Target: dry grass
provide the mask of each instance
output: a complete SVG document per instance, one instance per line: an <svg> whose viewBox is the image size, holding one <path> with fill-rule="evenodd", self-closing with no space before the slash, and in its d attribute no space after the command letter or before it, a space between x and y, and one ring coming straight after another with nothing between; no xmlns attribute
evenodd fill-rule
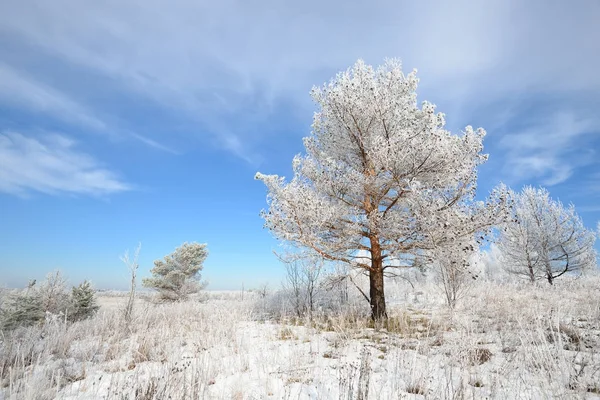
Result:
<svg viewBox="0 0 600 400"><path fill-rule="evenodd" d="M555 399L600 398L600 299L597 294L600 283L598 279L557 282L556 287L515 284L498 285L480 281L454 310L449 310L433 288L421 284L418 305L410 301L397 301L389 308L390 318L385 325L373 325L362 308L354 308L334 314L318 313L311 318L269 320L262 307L264 300L245 292L244 302L240 293L207 295L201 301L173 304L154 304L141 300L136 304L134 320L128 330L123 328L121 308L127 302L125 297L101 297L102 309L95 318L71 324L57 321L0 335L0 398L13 399L161 399L165 398L248 399L254 398L295 399L299 398L346 399L414 398L441 399L486 398ZM396 293L411 292L410 287L394 287Z"/></svg>

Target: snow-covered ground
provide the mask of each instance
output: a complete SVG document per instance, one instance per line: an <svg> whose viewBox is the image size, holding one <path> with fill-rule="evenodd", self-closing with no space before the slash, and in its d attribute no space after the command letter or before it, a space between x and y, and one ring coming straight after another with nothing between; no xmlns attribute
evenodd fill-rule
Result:
<svg viewBox="0 0 600 400"><path fill-rule="evenodd" d="M386 328L377 329L358 312L349 310L336 315L317 315L312 319L266 319L267 300L255 294L233 292L205 293L201 300L177 304L156 304L140 299L135 306L135 318L129 327L124 324L121 311L127 298L113 294L100 296L101 310L95 318L69 325L56 321L41 328L22 329L15 336L1 338L0 367L2 382L0 398L13 399L429 399L600 399L600 279L558 281L556 286L543 285L476 283L454 312L447 308L439 291L431 284L388 286L390 322Z"/></svg>

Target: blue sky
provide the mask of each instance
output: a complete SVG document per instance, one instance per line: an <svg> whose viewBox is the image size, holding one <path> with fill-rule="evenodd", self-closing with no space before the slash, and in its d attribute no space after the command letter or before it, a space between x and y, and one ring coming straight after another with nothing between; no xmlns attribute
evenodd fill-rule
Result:
<svg viewBox="0 0 600 400"><path fill-rule="evenodd" d="M22 286L31 278L41 279L48 271L59 268L74 282L89 278L100 288L125 288L128 273L118 256L142 242L140 276L147 276L154 260L168 254L184 241L208 242L210 254L203 271L212 289L233 289L281 282L282 269L272 252L279 245L262 226L259 211L266 206L266 187L252 179L256 171L290 176L292 156L303 151L301 138L309 134L314 107L308 93L360 58L375 66L388 57L401 58L407 71L417 67L421 81L419 97L433 102L447 115L448 127L456 133L468 124L488 130L485 145L491 160L481 168L479 186L483 195L502 180L516 189L525 184L546 185L554 198L574 203L587 226L593 229L600 218L600 28L600 3L592 0L579 2L498 0L482 2L376 1L368 2L316 1L292 2L268 1L141 0L89 2L78 0L28 0L0 3L0 286Z"/></svg>

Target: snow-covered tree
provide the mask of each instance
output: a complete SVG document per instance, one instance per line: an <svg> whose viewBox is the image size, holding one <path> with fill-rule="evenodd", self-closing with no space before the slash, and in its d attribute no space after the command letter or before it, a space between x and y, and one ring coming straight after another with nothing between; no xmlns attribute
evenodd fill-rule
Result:
<svg viewBox="0 0 600 400"><path fill-rule="evenodd" d="M137 247L134 253L133 258L130 258L128 249L124 255L120 257L121 261L128 267L130 274L130 288L128 297L128 301L123 313L125 321L126 326L129 327L133 317L133 313L136 293L137 279L137 271L139 267L139 263L138 261L141 249L141 241Z"/></svg>
<svg viewBox="0 0 600 400"><path fill-rule="evenodd" d="M289 295L295 313L298 317L302 317L307 311L311 319L315 309L315 305L320 287L323 269L323 262L321 258L315 257L295 257L292 255L281 260L285 263L286 273L286 279L283 285Z"/></svg>
<svg viewBox="0 0 600 400"><path fill-rule="evenodd" d="M85 281L73 289L70 296L67 287L67 281L59 270L47 274L46 280L37 285L35 280L30 281L26 289L10 295L0 309L0 329L10 330L20 326L27 326L42 323L46 320L66 320L74 321L91 315L99 309L96 304L95 293L89 282Z"/></svg>
<svg viewBox="0 0 600 400"><path fill-rule="evenodd" d="M93 315L98 311L99 307L97 304L95 292L90 282L86 280L77 286L72 286L71 301L71 305L68 317L72 320L79 320L87 318Z"/></svg>
<svg viewBox="0 0 600 400"><path fill-rule="evenodd" d="M496 243L491 243L488 249L480 251L480 258L482 265L482 274L486 280L496 282L506 282L508 277L505 270L502 266L501 253Z"/></svg>
<svg viewBox="0 0 600 400"><path fill-rule="evenodd" d="M202 289L205 284L200 282L200 276L199 272L203 269L203 263L208 255L207 245L203 244L186 242L176 249L172 254L165 256L163 260L158 260L154 261L154 267L151 271L153 277L144 279L143 286L151 288L158 291L162 300L173 301L186 300L189 295L197 292Z"/></svg>
<svg viewBox="0 0 600 400"><path fill-rule="evenodd" d="M561 202L551 199L547 190L543 188L535 188L527 186L521 193L513 193L514 200L512 221L507 224L499 237L498 246L504 268L510 273L523 276L533 282L539 279L545 279L551 284L557 278L569 272L578 272L596 266L596 252L594 248L595 234L591 231L585 228L581 219L576 213L573 204L565 208Z"/></svg>
<svg viewBox="0 0 600 400"><path fill-rule="evenodd" d="M461 238L431 252L434 256L432 262L435 274L436 282L442 290L449 307L454 308L459 300L465 295L470 288L472 282L477 279L482 271L481 264L478 258L479 255L478 246L474 238Z"/></svg>
<svg viewBox="0 0 600 400"><path fill-rule="evenodd" d="M444 114L436 113L434 104L423 102L419 108L416 95L418 80L414 71L405 76L398 60L390 60L376 70L360 61L321 88L313 88L312 96L320 108L314 116L311 135L304 139L306 155L297 155L293 161L294 178L288 183L278 175L255 175L267 185L269 210L261 212L266 226L278 238L317 253L327 260L343 262L366 271L370 281L369 298L373 319L386 318L384 274L387 269L407 266L388 263L389 259L415 261L415 257L458 237L473 237L475 233L496 223L502 216L507 200L503 189L495 190L487 203L473 201L476 189L477 169L488 157L482 153L483 129L474 130L469 126L462 135L455 135L444 129Z"/></svg>
<svg viewBox="0 0 600 400"><path fill-rule="evenodd" d="M59 270L55 270L47 275L45 280L36 290L36 294L40 301L43 312L56 315L65 314L69 308L70 302L69 294L67 288L67 280Z"/></svg>

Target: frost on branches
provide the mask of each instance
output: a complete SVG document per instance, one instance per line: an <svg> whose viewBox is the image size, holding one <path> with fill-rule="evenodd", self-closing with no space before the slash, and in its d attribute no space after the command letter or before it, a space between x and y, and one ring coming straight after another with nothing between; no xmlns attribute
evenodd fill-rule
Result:
<svg viewBox="0 0 600 400"><path fill-rule="evenodd" d="M205 287L206 283L200 281L200 272L203 268L203 263L208 255L207 244L191 243L185 242L170 255L165 256L163 260L154 260L154 266L151 270L152 278L146 278L142 281L144 286L158 291L160 299L166 301L175 301L186 300L190 294L196 293Z"/></svg>
<svg viewBox="0 0 600 400"><path fill-rule="evenodd" d="M477 278L482 271L479 259L480 254L478 244L473 238L463 237L451 243L437 248L431 252L432 256L431 264L436 275L436 280L443 292L448 306L454 308L459 300L465 295L470 288L470 283Z"/></svg>
<svg viewBox="0 0 600 400"><path fill-rule="evenodd" d="M513 221L506 226L500 237L498 245L504 267L508 272L526 277L532 282L541 279L545 279L551 284L557 278L569 272L576 272L593 268L596 264L596 252L594 248L595 234L585 228L581 219L576 213L573 204L566 209L561 202L552 200L547 190L542 188L525 187L521 193L511 195L515 200L513 210Z"/></svg>
<svg viewBox="0 0 600 400"><path fill-rule="evenodd" d="M416 91L418 82L415 71L405 76L399 61L393 60L376 69L359 61L350 69L337 75L330 83L321 88L313 88L312 96L320 108L314 116L311 135L303 140L307 154L293 159L294 178L288 182L276 175L255 175L267 185L269 210L261 212L266 226L278 238L317 253L325 259L344 262L353 267L366 270L370 278L370 301L373 319L385 318L384 274L388 269L403 267L393 260L411 260L445 246L454 246L455 251L463 251L454 243L462 237L473 237L504 218L507 200L505 188L496 189L487 202L474 202L478 166L487 160L487 155L482 154L484 130L467 127L462 135L455 135L444 129L444 115L435 112L435 106L427 102L418 107Z"/></svg>

